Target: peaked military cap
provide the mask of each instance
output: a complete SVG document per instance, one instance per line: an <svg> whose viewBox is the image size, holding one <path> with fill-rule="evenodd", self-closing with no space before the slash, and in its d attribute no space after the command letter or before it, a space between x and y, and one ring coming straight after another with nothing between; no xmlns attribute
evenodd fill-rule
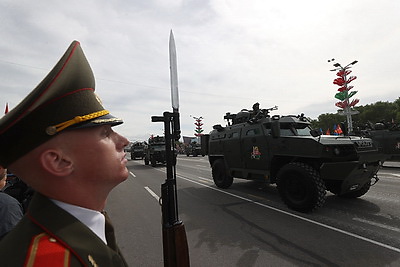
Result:
<svg viewBox="0 0 400 267"><path fill-rule="evenodd" d="M27 153L50 139L62 131L105 124L109 124L113 126L122 123L122 120L111 115L102 105L95 93L95 80L90 66L84 54L78 41L73 41L63 56L50 72L29 95L22 100L15 108L11 110L0 119L0 165L6 167Z"/></svg>

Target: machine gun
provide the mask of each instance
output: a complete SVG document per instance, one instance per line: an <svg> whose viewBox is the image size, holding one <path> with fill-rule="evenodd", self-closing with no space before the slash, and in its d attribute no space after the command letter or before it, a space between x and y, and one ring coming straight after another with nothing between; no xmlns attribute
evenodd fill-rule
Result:
<svg viewBox="0 0 400 267"><path fill-rule="evenodd" d="M279 106L275 106L271 108L265 109L259 109L258 107L259 103L253 104L253 110L242 109L239 113L235 114L231 114L229 111L224 117L224 119L228 121L228 126L246 122L253 123L257 122L260 119L265 117L269 117L269 115L270 111L277 110ZM254 108L257 104L257 109L254 109Z"/></svg>
<svg viewBox="0 0 400 267"><path fill-rule="evenodd" d="M161 186L161 196L160 203L162 207L162 226L164 267L186 267L190 266L189 253L185 228L183 222L179 220L178 215L177 189L176 178L176 164L175 141L179 140L180 136L179 103L177 75L176 49L173 34L171 29L169 42L170 62L171 90L172 108L174 112L164 112L162 116L152 116L152 122L164 122L166 153L166 164L167 178Z"/></svg>

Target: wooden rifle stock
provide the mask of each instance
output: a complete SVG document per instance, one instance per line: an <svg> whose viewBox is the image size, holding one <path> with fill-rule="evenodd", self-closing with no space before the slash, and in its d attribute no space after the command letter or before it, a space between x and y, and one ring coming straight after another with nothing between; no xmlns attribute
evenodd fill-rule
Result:
<svg viewBox="0 0 400 267"><path fill-rule="evenodd" d="M179 119L179 112L164 112L163 116L152 116L152 122L164 122L164 126L166 146L166 164L167 178L161 186L162 224L163 248L164 267L189 267L190 263L188 246L185 228L183 222L179 220L178 215L177 190L176 185L176 172L175 168L176 164L175 144L175 140L179 140L180 136Z"/></svg>
<svg viewBox="0 0 400 267"><path fill-rule="evenodd" d="M185 228L183 222L180 222L175 225L167 227L163 226L162 232L163 236L163 248L164 262L164 266L173 267L173 266L180 267L185 267L190 266L189 254L187 241Z"/></svg>
<svg viewBox="0 0 400 267"><path fill-rule="evenodd" d="M185 226L182 221L178 221L174 224L170 225L163 223L162 229L163 241L164 267L186 267L190 266L189 254L189 250L187 241L186 236ZM164 219L164 213L163 216Z"/></svg>

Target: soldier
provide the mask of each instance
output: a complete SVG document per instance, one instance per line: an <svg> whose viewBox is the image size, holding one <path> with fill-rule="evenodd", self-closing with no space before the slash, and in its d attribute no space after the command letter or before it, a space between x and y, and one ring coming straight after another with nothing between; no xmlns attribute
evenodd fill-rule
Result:
<svg viewBox="0 0 400 267"><path fill-rule="evenodd" d="M38 86L17 106L0 119L0 165L7 167L36 191L25 215L16 227L0 242L0 250L1 266L128 266L116 245L114 233L104 209L109 192L128 177L124 148L130 142L111 128L123 122L105 110L94 92L94 76L78 42L74 41L57 64Z"/></svg>
<svg viewBox="0 0 400 267"><path fill-rule="evenodd" d="M253 104L252 110L253 108L253 114L254 116L257 115L260 110L258 101L257 103Z"/></svg>

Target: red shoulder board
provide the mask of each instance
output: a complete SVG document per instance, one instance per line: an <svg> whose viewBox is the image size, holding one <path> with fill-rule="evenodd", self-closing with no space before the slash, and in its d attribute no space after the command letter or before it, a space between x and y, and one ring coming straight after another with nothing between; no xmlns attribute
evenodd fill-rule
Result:
<svg viewBox="0 0 400 267"><path fill-rule="evenodd" d="M66 267L70 266L70 251L54 238L50 236L45 233L41 233L33 238L29 248L28 254L25 263L25 267L53 266L56 267Z"/></svg>

